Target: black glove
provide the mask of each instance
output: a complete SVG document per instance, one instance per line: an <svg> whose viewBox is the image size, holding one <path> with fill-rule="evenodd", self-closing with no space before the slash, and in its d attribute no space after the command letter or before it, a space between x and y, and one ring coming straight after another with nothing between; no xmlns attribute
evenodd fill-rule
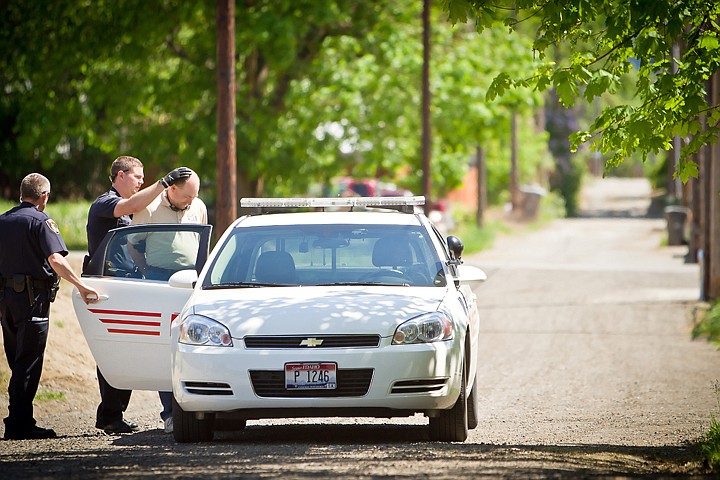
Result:
<svg viewBox="0 0 720 480"><path fill-rule="evenodd" d="M178 167L170 172L158 181L165 189L173 185L182 179L186 179L190 177L192 173L192 170L186 167Z"/></svg>

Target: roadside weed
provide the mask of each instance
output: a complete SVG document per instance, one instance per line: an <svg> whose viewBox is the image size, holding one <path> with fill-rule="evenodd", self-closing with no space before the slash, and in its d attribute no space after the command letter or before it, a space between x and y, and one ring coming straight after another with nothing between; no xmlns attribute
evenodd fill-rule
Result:
<svg viewBox="0 0 720 480"><path fill-rule="evenodd" d="M692 338L705 337L710 341L720 346L720 303L716 303L703 312L698 312L700 317L693 328L692 333Z"/></svg>
<svg viewBox="0 0 720 480"><path fill-rule="evenodd" d="M456 225L451 234L458 236L462 240L464 247L464 253L469 254L477 252L492 247L496 232L500 226L496 223L490 226L482 228L471 222L463 222Z"/></svg>
<svg viewBox="0 0 720 480"><path fill-rule="evenodd" d="M712 415L710 429L703 438L700 445L701 450L707 461L710 468L714 471L720 471L720 424L714 415ZM717 380L714 384L715 393L718 400L718 406L720 411L720 384Z"/></svg>

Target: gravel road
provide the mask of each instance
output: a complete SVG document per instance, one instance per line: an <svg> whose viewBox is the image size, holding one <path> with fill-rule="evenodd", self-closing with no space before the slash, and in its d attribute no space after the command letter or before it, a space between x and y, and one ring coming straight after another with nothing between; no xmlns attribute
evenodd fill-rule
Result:
<svg viewBox="0 0 720 480"><path fill-rule="evenodd" d="M494 248L465 258L465 262L485 269L490 279L477 290L482 316L479 389L481 409L479 426L462 445L428 442L424 417L391 420L343 419L250 422L244 433L222 432L209 444L177 444L159 429L159 402L154 392L135 392L127 416L141 424L140 433L110 437L91 428L98 398L92 362L66 296L55 303L43 385L44 392L63 392L61 399L35 402L40 425L52 427L62 436L55 440L0 441L0 471L3 478L136 478L162 475L169 478L210 477L275 478L537 478L708 477L695 443L708 429L712 415L720 416L717 389L720 354L715 346L689 336L699 293L699 267L682 262L687 248L662 246L665 230L664 219L644 217L651 193L645 180L609 178L590 182L584 191L584 217L554 221L550 226L498 238ZM7 397L0 398L0 414L6 415Z"/></svg>

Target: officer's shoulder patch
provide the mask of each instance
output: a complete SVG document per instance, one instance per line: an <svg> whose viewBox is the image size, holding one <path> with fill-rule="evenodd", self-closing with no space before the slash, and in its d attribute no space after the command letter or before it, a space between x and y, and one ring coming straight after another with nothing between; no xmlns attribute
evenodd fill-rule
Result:
<svg viewBox="0 0 720 480"><path fill-rule="evenodd" d="M59 229L56 223L52 218L49 218L46 220L45 221L48 226L54 233L59 234Z"/></svg>

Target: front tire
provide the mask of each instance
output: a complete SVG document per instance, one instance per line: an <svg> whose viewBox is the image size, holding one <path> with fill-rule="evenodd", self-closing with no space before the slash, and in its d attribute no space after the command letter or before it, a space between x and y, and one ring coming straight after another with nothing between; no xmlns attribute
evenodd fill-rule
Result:
<svg viewBox="0 0 720 480"><path fill-rule="evenodd" d="M195 412L186 412L179 406L174 398L172 407L173 415L173 435L175 440L180 443L197 442L204 442L211 441L213 437L214 414L210 414L206 413L203 419L197 419Z"/></svg>
<svg viewBox="0 0 720 480"><path fill-rule="evenodd" d="M468 422L468 429L474 429L478 426L479 422L479 398L477 392L477 371L473 381L472 388L467 400Z"/></svg>
<svg viewBox="0 0 720 480"><path fill-rule="evenodd" d="M465 363L463 362L460 394L454 406L448 410L441 410L438 416L429 418L429 436L432 441L455 442L463 442L467 439L468 433L468 411L466 393L466 376Z"/></svg>

